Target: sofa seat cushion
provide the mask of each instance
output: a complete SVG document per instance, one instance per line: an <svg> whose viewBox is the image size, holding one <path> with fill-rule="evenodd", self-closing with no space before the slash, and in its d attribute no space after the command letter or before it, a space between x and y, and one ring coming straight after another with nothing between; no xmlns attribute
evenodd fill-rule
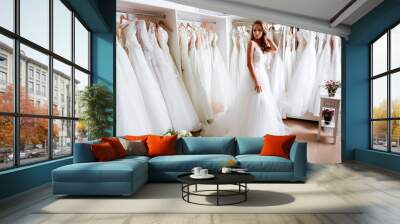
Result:
<svg viewBox="0 0 400 224"><path fill-rule="evenodd" d="M293 170L293 165L292 161L289 160L282 157L272 156L265 156L255 155L249 154L251 155L240 155L236 156L237 161L238 160L240 167L245 168L247 168L249 172L292 172Z"/></svg>
<svg viewBox="0 0 400 224"><path fill-rule="evenodd" d="M147 172L147 165L146 161L138 159L122 159L113 161L103 162L79 163L67 165L56 169L52 171L53 177L53 181L62 182L132 182L132 177L138 175L142 172ZM147 177L147 173L145 174Z"/></svg>
<svg viewBox="0 0 400 224"><path fill-rule="evenodd" d="M155 171L172 172L170 171L177 172L190 172L193 167L200 167L208 169L213 172L219 171L227 162L227 161L231 159L236 159L232 155L212 154L205 154L203 155L181 155L165 156L161 156L155 157L149 160L149 170L153 172Z"/></svg>

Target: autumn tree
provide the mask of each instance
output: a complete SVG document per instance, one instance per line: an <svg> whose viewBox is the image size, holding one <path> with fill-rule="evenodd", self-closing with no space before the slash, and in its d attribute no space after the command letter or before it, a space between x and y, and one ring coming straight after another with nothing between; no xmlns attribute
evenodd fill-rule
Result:
<svg viewBox="0 0 400 224"><path fill-rule="evenodd" d="M26 145L33 145L42 144L43 146L46 144L48 137L48 130L49 130L47 118L20 117L20 134L19 138L20 142L20 148L24 149ZM26 114L33 114L48 115L48 106L36 105L30 100L27 92L24 87L20 87L20 107L21 113ZM0 147L12 149L13 143L13 120L11 116L0 116L0 124L2 128L0 130ZM5 93L0 94L0 110L6 112L13 112L14 103L13 90L13 85L8 85ZM59 133L59 129L56 125L53 128L53 138L58 137ZM57 109L55 113L59 113Z"/></svg>

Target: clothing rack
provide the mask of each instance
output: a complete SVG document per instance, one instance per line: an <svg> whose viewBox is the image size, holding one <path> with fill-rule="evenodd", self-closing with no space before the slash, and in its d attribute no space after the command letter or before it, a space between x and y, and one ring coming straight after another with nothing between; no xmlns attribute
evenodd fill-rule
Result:
<svg viewBox="0 0 400 224"><path fill-rule="evenodd" d="M163 14L157 14L143 11L131 10L124 10L118 9L117 12L126 14L130 14L135 16L146 17L150 17L158 19L166 19L166 16Z"/></svg>
<svg viewBox="0 0 400 224"><path fill-rule="evenodd" d="M216 22L212 21L208 21L194 20L190 19L190 20L181 19L177 19L177 23L197 23L201 24L203 23L214 24L215 26Z"/></svg>

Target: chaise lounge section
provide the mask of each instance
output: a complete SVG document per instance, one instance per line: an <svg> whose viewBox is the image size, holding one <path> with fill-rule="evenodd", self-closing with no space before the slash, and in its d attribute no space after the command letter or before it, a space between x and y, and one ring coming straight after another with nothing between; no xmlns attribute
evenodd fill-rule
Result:
<svg viewBox="0 0 400 224"><path fill-rule="evenodd" d="M53 183L53 194L80 195L132 195L142 186L149 181L155 182L168 181L176 181L176 177L181 174L190 172L192 168L198 166L206 168L213 172L217 172L231 160L236 160L241 167L246 169L256 177L256 181L267 182L283 181L288 182L304 182L306 178L306 170L307 166L306 155L307 143L295 142L292 146L289 159L273 156L259 156L260 151L263 145L263 137L185 137L178 140L176 146L177 155L159 156L153 158L145 156L129 156L116 160L104 162L96 162L90 146L100 142L96 141L75 144L74 163L69 165L58 168L52 171Z"/></svg>

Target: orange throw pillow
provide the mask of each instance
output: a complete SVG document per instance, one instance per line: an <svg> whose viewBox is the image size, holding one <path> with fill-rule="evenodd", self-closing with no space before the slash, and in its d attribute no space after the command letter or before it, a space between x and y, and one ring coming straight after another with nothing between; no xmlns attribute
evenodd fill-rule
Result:
<svg viewBox="0 0 400 224"><path fill-rule="evenodd" d="M177 137L176 135L172 136L156 136L152 135L147 138L146 143L147 141L148 151L148 156L155 157L155 156L168 155L175 155L176 153L176 143Z"/></svg>
<svg viewBox="0 0 400 224"><path fill-rule="evenodd" d="M132 135L126 135L123 137L127 140L132 141L136 141L140 140L141 141L146 142L147 139L149 135L134 136Z"/></svg>
<svg viewBox="0 0 400 224"><path fill-rule="evenodd" d="M264 144L262 149L260 153L260 155L265 156L278 156L290 159L290 150L292 145L295 140L296 136L294 135L280 136L276 136L268 134L264 136Z"/></svg>
<svg viewBox="0 0 400 224"><path fill-rule="evenodd" d="M91 145L91 149L97 161L103 162L104 161L109 161L117 158L117 157L113 148L111 144L107 142L102 142L104 143L94 144Z"/></svg>
<svg viewBox="0 0 400 224"><path fill-rule="evenodd" d="M120 142L118 138L114 137L103 137L101 140L101 142L106 142L110 143L110 144L114 150L115 154L116 154L117 158L125 157L126 155L126 151L123 146Z"/></svg>

